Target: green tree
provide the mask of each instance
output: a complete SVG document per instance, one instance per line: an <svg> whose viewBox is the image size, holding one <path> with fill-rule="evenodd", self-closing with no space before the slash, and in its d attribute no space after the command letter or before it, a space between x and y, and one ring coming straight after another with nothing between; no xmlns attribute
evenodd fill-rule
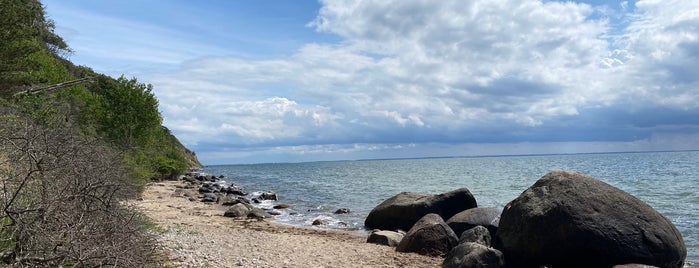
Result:
<svg viewBox="0 0 699 268"><path fill-rule="evenodd" d="M54 32L55 25L53 21L45 18L44 9L40 2L36 0L0 0L0 93L6 97L18 90L41 81L39 77L30 73L40 69L41 63L35 54L42 52L56 58L61 54L71 52L64 40Z"/></svg>
<svg viewBox="0 0 699 268"><path fill-rule="evenodd" d="M104 106L99 121L99 130L110 140L118 144L127 149L148 146L153 140L162 123L162 118L158 110L158 102L152 91L152 85L148 84L139 83L135 78L127 79L123 76L115 80L106 76L99 76L97 84L97 92L101 97L102 102Z"/></svg>

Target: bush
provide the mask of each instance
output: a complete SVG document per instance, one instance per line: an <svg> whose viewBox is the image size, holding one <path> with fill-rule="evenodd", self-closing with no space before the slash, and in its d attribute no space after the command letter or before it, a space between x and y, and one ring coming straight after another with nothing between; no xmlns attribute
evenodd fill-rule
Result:
<svg viewBox="0 0 699 268"><path fill-rule="evenodd" d="M0 112L0 179L0 207L0 223L2 227L0 234L0 251L4 262L22 266L113 266L132 267L155 266L155 240L144 229L144 217L120 203L123 199L136 196L137 190L122 163L122 158L106 143L82 134L69 126L47 128L23 117Z"/></svg>

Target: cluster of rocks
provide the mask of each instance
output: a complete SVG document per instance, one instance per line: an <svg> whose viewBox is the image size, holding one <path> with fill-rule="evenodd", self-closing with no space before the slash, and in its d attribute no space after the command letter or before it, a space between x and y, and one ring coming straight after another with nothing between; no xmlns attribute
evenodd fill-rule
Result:
<svg viewBox="0 0 699 268"><path fill-rule="evenodd" d="M464 188L436 195L403 192L386 200L371 211L365 221L365 226L373 230L366 242L393 246L400 252L414 252L425 255L445 256L442 267L545 267L683 267L686 254L686 248L680 233L668 219L642 201L619 189L586 175L565 171L554 171L544 176L501 210L496 208L478 207L475 199L468 189Z"/></svg>
<svg viewBox="0 0 699 268"><path fill-rule="evenodd" d="M177 187L179 188L174 194L183 196L187 198L191 201L197 201L207 203L214 203L228 208L222 216L234 218L265 219L281 214L280 210L289 209L291 206L287 204L279 203L269 207L254 206L265 201L278 201L278 197L275 192L269 191L250 193L245 192L241 187L232 183L226 187L223 174L218 176L203 174L196 171L191 171L180 177L185 184ZM311 225L327 225L330 221L323 219L314 219ZM352 212L346 208L340 208L335 211L335 214L346 214Z"/></svg>
<svg viewBox="0 0 699 268"><path fill-rule="evenodd" d="M280 209L289 208L290 206L282 204L275 206L273 210L267 210L251 205L254 203L259 203L265 200L278 200L275 192L262 192L252 197L239 186L234 184L226 186L223 175L217 176L203 174L196 172L189 172L180 178L186 183L179 187L175 194L185 196L191 201L198 201L206 203L215 203L229 208L223 214L226 217L260 219L270 218L273 214L278 214L275 209Z"/></svg>

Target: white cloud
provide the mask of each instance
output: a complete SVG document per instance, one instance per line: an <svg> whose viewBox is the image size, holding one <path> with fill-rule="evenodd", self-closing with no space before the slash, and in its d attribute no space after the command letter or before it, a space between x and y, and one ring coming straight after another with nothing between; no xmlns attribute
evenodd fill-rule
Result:
<svg viewBox="0 0 699 268"><path fill-rule="evenodd" d="M615 87L621 92L637 98L636 102L642 105L652 104L682 109L694 109L699 108L699 77L699 8L699 1L676 1L637 1L635 13L629 15L631 21L623 37L616 41L615 46L619 47L616 53L623 55L614 59L622 64L617 65L618 76Z"/></svg>
<svg viewBox="0 0 699 268"><path fill-rule="evenodd" d="M309 43L286 57L255 60L231 57L201 58L184 63L178 71L148 76L155 86L167 124L187 144L215 144L201 149L221 151L255 145L266 156L273 147L287 155L350 152L354 150L385 152L385 147L349 146L353 144L389 144L442 142L506 141L531 138L544 141L551 133L577 141L585 138L585 132L610 132L609 136L621 137L611 125L594 125L597 120L584 113L593 110L605 116L604 111L635 110L658 106L692 112L699 107L698 74L699 50L699 1L637 1L634 8L622 2L621 11L629 9L624 29L611 29L608 19L593 16L597 9L588 5L569 2L525 0L424 1L420 0L395 1L324 1L316 20L308 24L320 32L336 34L343 38L341 43ZM580 133L560 134L562 127L572 127ZM652 130L641 129L636 135L648 135ZM239 154L248 157L253 153L246 151Z"/></svg>

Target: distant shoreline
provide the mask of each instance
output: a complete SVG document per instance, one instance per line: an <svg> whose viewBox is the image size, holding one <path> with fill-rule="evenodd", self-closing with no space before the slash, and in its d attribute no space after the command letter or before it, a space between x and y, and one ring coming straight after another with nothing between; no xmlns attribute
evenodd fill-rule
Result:
<svg viewBox="0 0 699 268"><path fill-rule="evenodd" d="M225 164L203 165L202 168L211 167L235 165L254 165L277 164L288 164L311 163L351 162L355 161L359 162L368 161L389 161L412 160L444 159L457 159L480 158L494 158L517 157L555 156L593 155L618 154L634 154L657 153L671 153L694 152L699 152L699 149L690 149L686 150L661 150L639 151L621 151L599 152L564 153L552 153L530 154L514 154L474 155L470 156L466 155L460 156L446 156L424 157L387 158L348 159L342 160L323 160L315 161L283 162L271 162L249 163Z"/></svg>

